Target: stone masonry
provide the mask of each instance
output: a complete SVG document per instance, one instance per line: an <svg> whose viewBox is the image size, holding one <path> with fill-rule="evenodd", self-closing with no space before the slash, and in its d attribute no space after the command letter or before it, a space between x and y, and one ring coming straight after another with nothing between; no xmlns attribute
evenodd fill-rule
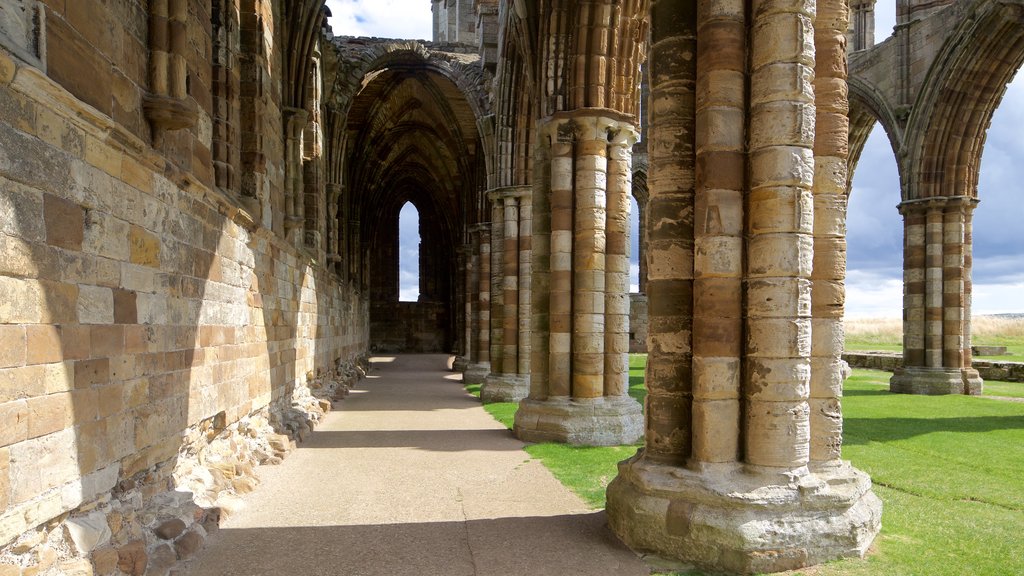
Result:
<svg viewBox="0 0 1024 576"><path fill-rule="evenodd" d="M1024 3L1017 0L897 0L897 24L892 37L874 47L873 0L852 2L850 66L850 164L852 170L875 121L885 129L896 156L901 182L899 210L904 219L904 365L892 378L890 387L893 392L928 394L981 394L982 380L972 363L971 339L972 214L978 199L977 183L986 130L1007 86L1024 61Z"/></svg>
<svg viewBox="0 0 1024 576"><path fill-rule="evenodd" d="M0 422L0 574L167 574L183 569L240 494L256 488L258 465L278 463L357 380L370 350L452 352L466 383L482 384L483 400L519 401L514 433L522 439L589 445L643 444L608 487L610 527L631 547L715 570L748 573L794 569L866 551L880 528L881 506L866 475L841 460L846 201L850 175L872 122L881 120L900 154L905 241L905 353L893 391L940 393L980 391L970 352L971 218L984 131L1006 83L1024 59L1022 0L900 1L896 37L871 48L872 0L789 0L475 0L433 0L434 41L334 37L321 0L0 0ZM420 298L400 303L398 214L408 202L420 212ZM649 352L644 408L628 395L628 353L642 337ZM642 238L641 296L629 297L629 234ZM630 194L638 200L643 230L629 231ZM648 323L631 328L630 316L645 306Z"/></svg>

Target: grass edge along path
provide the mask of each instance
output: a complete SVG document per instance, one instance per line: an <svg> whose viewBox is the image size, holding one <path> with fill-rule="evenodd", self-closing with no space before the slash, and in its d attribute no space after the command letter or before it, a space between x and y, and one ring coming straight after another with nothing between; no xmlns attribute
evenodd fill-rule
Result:
<svg viewBox="0 0 1024 576"><path fill-rule="evenodd" d="M1020 479L1024 466L1024 404L963 396L926 397L888 394L888 373L858 369L846 383L844 404L845 428L843 457L873 476L876 494L884 501L883 528L867 558L842 560L791 573L818 576L911 576L1024 575L1024 548L1020 544L1020 534L1024 533L1024 482ZM596 509L604 505L604 486L615 476L617 462L631 456L638 447L584 448L550 443L527 445L526 452L540 460L563 483ZM642 400L644 356L631 356L630 393ZM485 409L510 429L517 404L513 403L485 404ZM701 571L687 571L676 575L699 576Z"/></svg>

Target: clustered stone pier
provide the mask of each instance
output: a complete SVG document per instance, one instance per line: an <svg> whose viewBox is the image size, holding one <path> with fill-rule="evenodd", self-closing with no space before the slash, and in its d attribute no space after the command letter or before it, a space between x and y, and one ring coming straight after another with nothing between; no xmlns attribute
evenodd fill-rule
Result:
<svg viewBox="0 0 1024 576"><path fill-rule="evenodd" d="M466 384L480 384L483 400L519 402L513 431L521 440L593 445L643 444L607 488L610 527L631 547L719 571L747 573L786 570L865 552L880 528L881 505L867 476L840 459L846 206L851 170L874 121L882 121L900 154L905 241L904 360L891 389L916 393L978 393L982 386L970 354L971 227L984 132L1008 80L1024 61L1024 0L899 0L896 36L872 47L874 0L869 0L644 0L432 0L434 42L333 36L323 0L154 0L147 2L0 0L0 301L0 574L166 575L188 562L237 496L256 487L254 466L279 462L359 376L370 351L453 352ZM416 302L399 301L399 212L409 202L421 214L420 291ZM641 208L641 295L629 296L630 194ZM628 352L642 340L649 352L644 407L629 395ZM629 326L646 306L646 322Z"/></svg>

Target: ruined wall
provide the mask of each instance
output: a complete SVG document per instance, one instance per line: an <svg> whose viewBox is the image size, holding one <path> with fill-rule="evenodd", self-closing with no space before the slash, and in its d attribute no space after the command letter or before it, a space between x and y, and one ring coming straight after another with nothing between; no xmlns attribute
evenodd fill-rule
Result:
<svg viewBox="0 0 1024 576"><path fill-rule="evenodd" d="M289 449L289 437L301 437L357 376L356 363L367 350L368 308L356 283L349 285L323 267L324 260L260 225L273 202L263 201L263 215L243 209L244 199L214 187L211 159L210 16L206 2L188 2L188 104L197 110L195 123L156 138L142 111L149 88L145 2L46 1L44 50L36 51L44 65L16 57L9 37L0 48L0 320L0 570L12 565L44 574L94 569L97 574L165 573L177 561L189 559L217 519L213 507L223 496L252 489L251 465L276 459ZM256 124L264 151L258 162L270 196L281 190L283 175L278 97L281 79L266 75L261 99L270 106ZM276 6L261 0L242 2L258 9L263 45L274 46ZM281 56L270 52L266 72L278 69ZM5 10L25 2L2 1Z"/></svg>

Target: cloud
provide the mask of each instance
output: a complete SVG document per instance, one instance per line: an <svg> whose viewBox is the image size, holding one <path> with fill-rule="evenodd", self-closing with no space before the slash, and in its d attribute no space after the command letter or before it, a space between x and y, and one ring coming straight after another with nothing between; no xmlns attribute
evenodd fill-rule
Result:
<svg viewBox="0 0 1024 576"><path fill-rule="evenodd" d="M330 21L334 34L340 36L369 36L373 37L430 40L432 36L432 22L431 3L426 0L326 0L332 14Z"/></svg>
<svg viewBox="0 0 1024 576"><path fill-rule="evenodd" d="M1024 283L1024 244L1021 240L1021 225L1024 221L1024 204L1020 198L1020 182L1024 181L1024 141L1017 132L1024 123L1024 74L1009 86L988 130L979 176L978 197L980 201L973 219L973 257L974 310L978 313L1024 312L1024 300L1020 296ZM848 254L847 311L850 316L872 315L892 299L886 295L902 277L902 219L895 207L900 200L899 181L894 155L882 129L877 125L869 138L855 173L848 211ZM876 6L876 17L883 8L880 1ZM900 314L897 307L892 315Z"/></svg>

